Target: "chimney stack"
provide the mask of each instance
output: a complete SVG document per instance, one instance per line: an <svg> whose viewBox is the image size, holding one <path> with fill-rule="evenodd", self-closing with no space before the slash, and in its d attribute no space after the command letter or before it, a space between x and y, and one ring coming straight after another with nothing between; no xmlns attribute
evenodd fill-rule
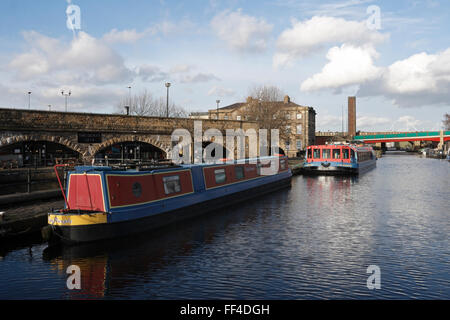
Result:
<svg viewBox="0 0 450 320"><path fill-rule="evenodd" d="M284 98L284 104L289 104L290 102L290 98L287 94Z"/></svg>
<svg viewBox="0 0 450 320"><path fill-rule="evenodd" d="M352 140L355 135L356 135L356 98L357 97L353 96L352 97L348 97L348 134Z"/></svg>

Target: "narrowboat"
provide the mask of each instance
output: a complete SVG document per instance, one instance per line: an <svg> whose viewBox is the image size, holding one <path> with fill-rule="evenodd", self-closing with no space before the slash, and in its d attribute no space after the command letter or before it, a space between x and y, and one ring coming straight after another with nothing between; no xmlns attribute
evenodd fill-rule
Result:
<svg viewBox="0 0 450 320"><path fill-rule="evenodd" d="M377 158L372 147L368 146L359 146L347 144L337 144L333 145L316 145L307 147L305 161L303 165L302 171L307 174L358 174L376 167Z"/></svg>
<svg viewBox="0 0 450 320"><path fill-rule="evenodd" d="M88 166L79 166L68 172L66 187L64 192L65 208L48 213L48 226L57 239L69 244L109 239L147 231L178 221L212 211L290 186L292 174L286 157L273 157L254 158L231 161L224 161L213 164L194 164L168 165L161 167L127 170L110 167Z"/></svg>

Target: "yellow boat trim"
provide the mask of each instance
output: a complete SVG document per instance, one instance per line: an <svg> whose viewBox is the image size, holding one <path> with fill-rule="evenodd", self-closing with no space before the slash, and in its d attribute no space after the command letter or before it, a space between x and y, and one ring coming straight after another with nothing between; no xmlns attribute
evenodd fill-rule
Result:
<svg viewBox="0 0 450 320"><path fill-rule="evenodd" d="M107 213L103 212L88 214L81 214L83 215L75 214L49 214L48 219L48 224L58 226L79 226L99 224L107 223Z"/></svg>

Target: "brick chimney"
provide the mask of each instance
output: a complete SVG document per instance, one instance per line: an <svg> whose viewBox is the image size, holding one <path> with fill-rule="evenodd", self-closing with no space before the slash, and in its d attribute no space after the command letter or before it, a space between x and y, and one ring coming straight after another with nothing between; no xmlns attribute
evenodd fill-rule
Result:
<svg viewBox="0 0 450 320"><path fill-rule="evenodd" d="M248 104L252 102L253 100L254 99L250 96L248 97L247 97L246 101Z"/></svg>
<svg viewBox="0 0 450 320"><path fill-rule="evenodd" d="M352 139L356 134L356 97L352 96L354 97L348 97L348 134Z"/></svg>
<svg viewBox="0 0 450 320"><path fill-rule="evenodd" d="M290 98L287 94L284 98L284 104L289 104L290 102Z"/></svg>

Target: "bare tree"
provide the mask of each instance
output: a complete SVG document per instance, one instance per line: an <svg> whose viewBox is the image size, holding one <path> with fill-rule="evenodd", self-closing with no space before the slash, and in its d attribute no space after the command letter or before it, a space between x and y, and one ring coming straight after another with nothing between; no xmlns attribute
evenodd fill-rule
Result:
<svg viewBox="0 0 450 320"><path fill-rule="evenodd" d="M254 99L266 102L284 101L283 100L285 94L282 90L275 86L265 85L262 85L258 86L254 86L249 89L249 94L248 96L252 97Z"/></svg>
<svg viewBox="0 0 450 320"><path fill-rule="evenodd" d="M247 99L246 114L248 120L258 122L260 128L268 130L268 141L271 141L271 130L278 129L280 140L289 141L290 135L290 130L288 118L288 111L282 107L285 106L283 99L285 95L282 90L274 86L267 86L255 86L249 90L249 99Z"/></svg>
<svg viewBox="0 0 450 320"><path fill-rule="evenodd" d="M125 106L130 107L130 115L145 116L165 117L167 114L167 108L166 99L162 97L157 99L153 97L151 93L145 90L137 95L130 97L125 98L120 101L116 108L117 113L124 114L125 112ZM185 109L173 103L169 104L169 117L182 118L187 117L188 113Z"/></svg>
<svg viewBox="0 0 450 320"><path fill-rule="evenodd" d="M450 130L450 114L446 113L444 116L443 125L444 125L444 129L446 130Z"/></svg>

